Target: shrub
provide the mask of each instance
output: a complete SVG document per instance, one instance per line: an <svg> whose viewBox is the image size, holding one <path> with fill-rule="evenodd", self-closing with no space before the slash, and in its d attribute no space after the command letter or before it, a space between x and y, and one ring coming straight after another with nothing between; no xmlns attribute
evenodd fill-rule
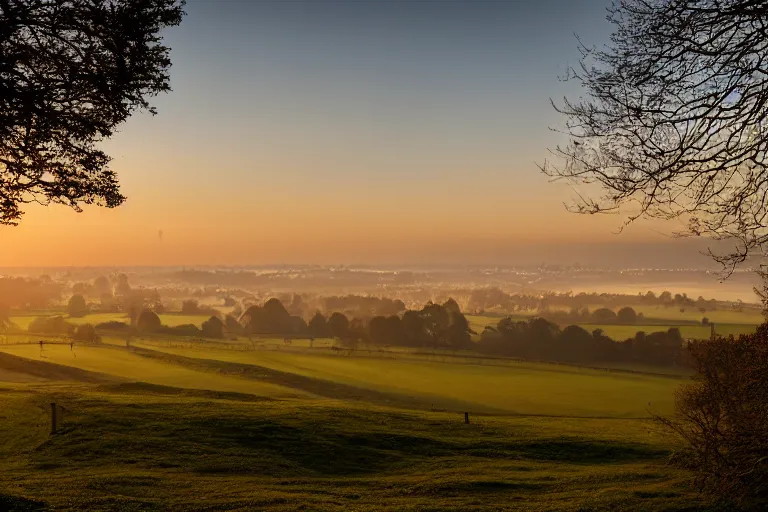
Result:
<svg viewBox="0 0 768 512"><path fill-rule="evenodd" d="M37 317L29 324L28 329L29 332L51 334L70 334L74 332L75 326L65 321L62 316L53 316L51 317Z"/></svg>
<svg viewBox="0 0 768 512"><path fill-rule="evenodd" d="M71 297L68 303L67 310L70 317L81 317L85 316L88 312L88 308L85 300L82 295L77 294Z"/></svg>
<svg viewBox="0 0 768 512"><path fill-rule="evenodd" d="M213 316L202 323L202 335L209 338L224 338L224 324L217 316Z"/></svg>
<svg viewBox="0 0 768 512"><path fill-rule="evenodd" d="M174 336L200 336L201 332L200 328L193 324L182 324L174 327L162 326L157 329L156 332L163 334Z"/></svg>
<svg viewBox="0 0 768 512"><path fill-rule="evenodd" d="M77 341L92 343L97 343L101 341L101 339L96 330L94 326L90 324L83 324L78 326L77 326L72 337Z"/></svg>
<svg viewBox="0 0 768 512"><path fill-rule="evenodd" d="M606 308L599 308L592 313L592 322L599 324L611 324L617 322L617 316L615 312L610 309Z"/></svg>
<svg viewBox="0 0 768 512"><path fill-rule="evenodd" d="M109 322L98 323L95 327L97 331L129 332L134 329L131 326L123 322L117 321L107 321Z"/></svg>
<svg viewBox="0 0 768 512"><path fill-rule="evenodd" d="M158 331L161 327L161 322L157 314L153 312L148 310L144 310L138 317L136 324L137 328L141 331L149 332Z"/></svg>
<svg viewBox="0 0 768 512"><path fill-rule="evenodd" d="M617 316L618 322L625 325L632 325L637 324L638 316L635 310L631 307L623 307L618 311Z"/></svg>
<svg viewBox="0 0 768 512"><path fill-rule="evenodd" d="M754 334L725 339L721 338L688 345L696 373L694 382L683 387L676 393L676 414L672 418L656 418L677 433L687 444L687 448L677 458L696 473L696 482L700 489L724 501L735 501L755 510L766 510L768 506L768 324L762 324Z"/></svg>

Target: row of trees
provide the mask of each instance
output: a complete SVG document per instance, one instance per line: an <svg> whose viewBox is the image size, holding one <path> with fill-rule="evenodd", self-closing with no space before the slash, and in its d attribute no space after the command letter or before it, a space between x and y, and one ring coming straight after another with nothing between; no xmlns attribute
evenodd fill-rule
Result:
<svg viewBox="0 0 768 512"><path fill-rule="evenodd" d="M637 325L645 320L643 313L637 313L633 307L626 306L615 311L609 308L599 308L591 312L587 307L579 309L574 308L569 311L562 310L546 311L540 312L540 316L559 324L574 323L610 324L625 325Z"/></svg>
<svg viewBox="0 0 768 512"><path fill-rule="evenodd" d="M561 330L558 325L540 317L522 321L507 317L500 320L496 327L486 327L477 344L477 350L491 354L541 360L587 363L592 362L636 362L657 365L687 365L685 344L678 328L671 328L665 332L646 333L641 331L632 338L618 342L607 336L599 329L590 332L578 325L570 325Z"/></svg>
<svg viewBox="0 0 768 512"><path fill-rule="evenodd" d="M51 277L43 276L35 279L29 278L5 277L0 279L0 299L3 303L3 307L22 309L43 309L60 300L65 287L49 278Z"/></svg>
<svg viewBox="0 0 768 512"><path fill-rule="evenodd" d="M379 315L368 318L355 317L351 320L341 312L335 312L327 317L318 311L307 323L301 316L292 315L279 299L271 298L262 305L252 305L239 317L213 315L199 327L189 324L171 327L163 326L157 312L146 309L131 317L130 327L117 321L98 325L97 330L119 330L134 329L140 332L221 338L228 334L315 338L334 337L351 343L362 341L384 346L391 345L454 349L470 349L495 355L543 360L583 362L621 361L663 365L686 364L683 340L678 329L648 334L639 331L634 338L618 342L604 335L601 330L588 331L578 325L570 325L562 329L555 322L539 317L523 321L508 317L502 318L495 327L486 327L477 343L472 343L470 325L456 301L451 298L441 304L429 302L419 310L407 310L401 315ZM606 308L595 310L588 318L597 323L636 323L638 316L632 308L624 307L617 314ZM59 316L30 324L30 330L43 328L41 332L65 332L68 328ZM71 315L85 304L82 297L75 296L70 302ZM187 311L200 313L196 302L189 301Z"/></svg>

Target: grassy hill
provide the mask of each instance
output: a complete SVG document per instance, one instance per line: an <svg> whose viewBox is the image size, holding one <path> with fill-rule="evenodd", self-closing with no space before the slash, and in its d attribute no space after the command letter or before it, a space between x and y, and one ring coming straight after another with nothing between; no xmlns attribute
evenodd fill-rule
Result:
<svg viewBox="0 0 768 512"><path fill-rule="evenodd" d="M0 346L0 509L13 510L543 510L703 510L706 504L688 486L689 475L665 464L676 442L648 419L648 402L663 412L669 410L672 392L681 378L638 373L593 370L562 365L491 361L481 365L474 359L419 360L405 356L346 356L322 349L234 350L203 342L191 350L160 340L143 340L134 347L50 345L17 344ZM66 408L58 434L49 435L49 402ZM464 424L463 411L469 411L471 424Z"/></svg>

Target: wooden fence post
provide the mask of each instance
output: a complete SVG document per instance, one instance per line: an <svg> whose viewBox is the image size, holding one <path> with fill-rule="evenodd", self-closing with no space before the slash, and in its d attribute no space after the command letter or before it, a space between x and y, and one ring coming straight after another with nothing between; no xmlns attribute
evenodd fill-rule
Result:
<svg viewBox="0 0 768 512"><path fill-rule="evenodd" d="M469 413L467 412L464 413L465 424L469 424L470 422L469 417Z"/></svg>
<svg viewBox="0 0 768 512"><path fill-rule="evenodd" d="M57 424L56 409L56 403L52 403L50 404L51 408L51 435L52 435L56 433Z"/></svg>

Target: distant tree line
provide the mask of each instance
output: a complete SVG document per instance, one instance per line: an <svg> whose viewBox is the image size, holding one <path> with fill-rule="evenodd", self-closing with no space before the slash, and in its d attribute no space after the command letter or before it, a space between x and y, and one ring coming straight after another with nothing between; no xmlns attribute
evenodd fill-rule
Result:
<svg viewBox="0 0 768 512"><path fill-rule="evenodd" d="M307 321L301 316L292 314L278 298L271 298L261 305L251 305L240 316L213 314L200 326L189 324L165 326L156 311L145 308L130 317L130 323L113 321L91 326L74 326L60 316L36 318L29 326L30 332L77 335L88 341L96 341L99 333L146 334L211 338L215 339L242 335L249 336L299 338L335 338L351 348L363 343L381 346L400 346L430 349L468 350L496 356L579 363L614 362L642 363L652 365L688 365L684 341L678 328L647 334L641 331L631 338L623 341L615 341L598 329L591 332L575 324L562 328L558 324L542 317L520 320L508 316L500 319L495 326L486 327L475 343L472 338L473 332L458 303L450 298L441 304L429 302L420 309L406 310L400 314L349 317L338 310L327 316L318 311ZM597 323L635 323L639 317L632 308L624 307L616 313L606 308L596 309L588 318ZM85 303L82 297L73 296L69 304L71 317L79 316ZM203 311L195 301L188 301L182 310L194 315Z"/></svg>
<svg viewBox="0 0 768 512"><path fill-rule="evenodd" d="M667 290L657 295L651 291L638 295L595 293L550 293L538 294L508 293L498 288L490 287L471 290L467 302L467 310L472 312L495 311L510 313L516 312L531 311L545 312L557 309L568 311L580 311L595 305L600 305L606 308L615 310L628 305L640 306L671 307L694 309L702 313L710 310L728 308L743 308L744 304L706 299L701 296L694 300L683 293L673 294Z"/></svg>
<svg viewBox="0 0 768 512"><path fill-rule="evenodd" d="M63 285L52 280L50 277L44 276L34 279L30 278L10 277L0 278L0 302L7 308L35 310L36 309L44 309L50 306L51 304L61 300L64 289Z"/></svg>
<svg viewBox="0 0 768 512"><path fill-rule="evenodd" d="M507 317L500 320L496 327L486 327L477 344L478 351L496 355L529 359L579 363L602 362L617 362L640 363L652 365L688 365L686 345L678 328L671 328L667 331L649 333L640 331L632 338L622 341L616 341L606 335L599 329L590 332L578 325L569 325L562 330L558 325L540 317L533 318L523 321Z"/></svg>

